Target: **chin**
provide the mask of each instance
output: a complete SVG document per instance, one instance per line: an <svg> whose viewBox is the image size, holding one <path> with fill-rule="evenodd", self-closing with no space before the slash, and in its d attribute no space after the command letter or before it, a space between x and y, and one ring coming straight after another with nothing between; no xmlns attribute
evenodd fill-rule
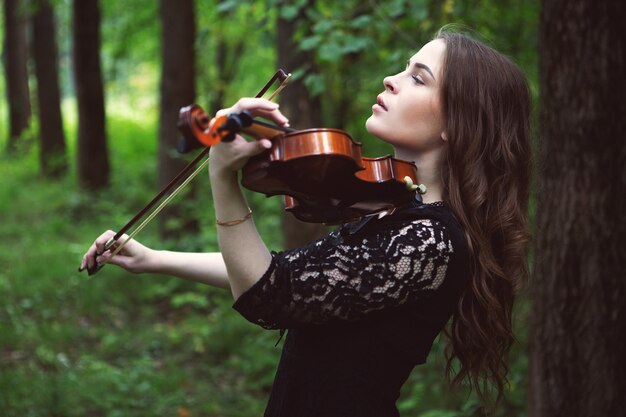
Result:
<svg viewBox="0 0 626 417"><path fill-rule="evenodd" d="M365 123L365 127L369 134L370 134L385 142L389 142L386 136L386 132L375 119L374 114L367 119Z"/></svg>
<svg viewBox="0 0 626 417"><path fill-rule="evenodd" d="M366 130L371 134L375 136L380 137L380 133L381 133L374 118L376 117L373 115L366 120L365 125Z"/></svg>

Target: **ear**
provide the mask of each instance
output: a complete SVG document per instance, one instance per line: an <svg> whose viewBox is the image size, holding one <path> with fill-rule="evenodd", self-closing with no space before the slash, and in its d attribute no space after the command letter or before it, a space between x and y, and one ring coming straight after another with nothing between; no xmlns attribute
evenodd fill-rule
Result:
<svg viewBox="0 0 626 417"><path fill-rule="evenodd" d="M443 131L441 134L441 139L445 142L447 142L448 141L447 132Z"/></svg>

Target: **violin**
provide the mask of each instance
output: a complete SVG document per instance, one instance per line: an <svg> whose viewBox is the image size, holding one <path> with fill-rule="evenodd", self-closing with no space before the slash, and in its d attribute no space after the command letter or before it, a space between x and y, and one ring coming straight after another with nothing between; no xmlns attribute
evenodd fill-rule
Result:
<svg viewBox="0 0 626 417"><path fill-rule="evenodd" d="M221 141L231 141L237 133L244 133L257 139L266 138L272 142L271 148L257 156L252 157L242 169L242 185L250 190L270 196L285 195L285 209L301 220L307 222L333 224L354 221L366 215L391 209L409 202L415 197L417 178L417 168L414 163L397 159L388 155L376 158L362 157L362 144L357 142L346 132L338 129L324 128L297 130L277 126L254 118L247 112L236 113L214 119L212 123L200 106L194 104L180 109L179 127L189 147L211 146Z"/></svg>
<svg viewBox="0 0 626 417"><path fill-rule="evenodd" d="M105 244L104 251L112 248L115 243L120 241L110 254L112 258L137 234L200 172L207 166L209 159L205 158L211 146L223 141L233 140L238 132L257 138L269 138L273 144L269 150L250 159L242 170L242 183L246 188L268 195L284 195L287 210L303 221L330 224L357 220L363 216L397 207L414 199L416 191L422 194L426 191L417 185L417 169L414 163L387 156L376 158L362 157L360 144L347 133L338 129L314 129L296 130L280 127L254 118L247 112L217 117L212 124L208 115L196 104L180 109L178 126L183 136L176 147L183 154L195 148L203 148L191 162L142 209ZM270 100L284 88L291 75L279 69L255 97L262 97L277 80L281 83L268 99ZM124 241L119 240L154 207L152 212L132 231ZM88 270L89 275L95 274L103 265Z"/></svg>

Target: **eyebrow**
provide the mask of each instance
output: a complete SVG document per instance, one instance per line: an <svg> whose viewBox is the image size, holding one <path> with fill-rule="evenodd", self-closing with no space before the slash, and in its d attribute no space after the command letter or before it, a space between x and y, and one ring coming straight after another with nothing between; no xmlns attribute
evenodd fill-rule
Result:
<svg viewBox="0 0 626 417"><path fill-rule="evenodd" d="M436 80L432 71L427 65L418 62L413 64L414 67L422 69L428 72L433 79L433 80L437 81ZM408 67L411 63L411 61L409 60L407 60L407 65Z"/></svg>

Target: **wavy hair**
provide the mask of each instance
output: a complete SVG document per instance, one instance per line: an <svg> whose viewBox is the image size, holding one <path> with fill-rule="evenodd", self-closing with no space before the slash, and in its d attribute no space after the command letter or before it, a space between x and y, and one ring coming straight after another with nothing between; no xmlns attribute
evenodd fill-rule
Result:
<svg viewBox="0 0 626 417"><path fill-rule="evenodd" d="M447 379L455 386L467 379L482 400L493 399L490 393L495 393L495 403L499 403L507 382L508 367L506 357L514 341L512 326L512 310L516 292L528 277L527 252L530 238L527 215L532 163L530 137L530 93L526 77L511 60L483 43L463 34L443 28L435 37L446 42L441 92L448 144L443 166L444 198L464 227L470 255L470 285L461 297L447 333L449 341L445 350ZM454 370L455 358L461 366Z"/></svg>

